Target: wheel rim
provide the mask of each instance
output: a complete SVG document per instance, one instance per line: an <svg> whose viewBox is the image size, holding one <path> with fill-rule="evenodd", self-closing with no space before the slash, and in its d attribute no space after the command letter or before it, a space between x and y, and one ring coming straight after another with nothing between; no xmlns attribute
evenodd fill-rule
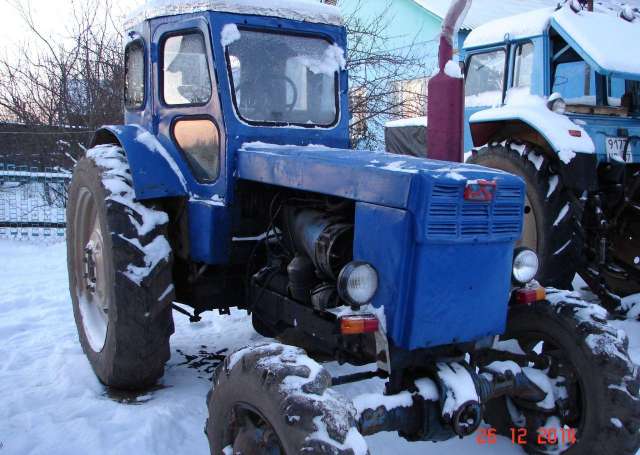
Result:
<svg viewBox="0 0 640 455"><path fill-rule="evenodd" d="M76 287L75 291L78 299L80 314L84 333L92 350L98 353L103 350L106 340L108 325L109 300L107 294L107 281L104 254L104 241L95 199L88 189L82 188L79 192L77 209L74 224L75 231L74 246L74 270Z"/></svg>
<svg viewBox="0 0 640 455"><path fill-rule="evenodd" d="M227 442L232 448L234 453L240 453L243 455L284 455L285 453L279 438L272 426L268 421L259 411L252 406L244 403L240 403L235 406L233 410L230 424L231 432Z"/></svg>
<svg viewBox="0 0 640 455"><path fill-rule="evenodd" d="M525 195L524 218L524 224L522 238L517 244L517 246L523 246L537 251L537 226L535 212L528 196L529 195Z"/></svg>
<svg viewBox="0 0 640 455"><path fill-rule="evenodd" d="M537 369L546 374L551 380L556 408L551 412L543 412L535 409L525 402L511 401L525 417L529 443L539 453L563 453L575 446L569 435L569 429L575 430L575 440L579 441L585 421L586 410L585 406L588 402L584 396L584 387L577 369L564 353L560 344L546 334L533 332L515 338L529 359L535 359L526 366L538 365ZM558 444L537 445L537 436L537 428L557 429ZM513 409L509 410L511 420L515 422ZM544 369L540 368L544 364Z"/></svg>

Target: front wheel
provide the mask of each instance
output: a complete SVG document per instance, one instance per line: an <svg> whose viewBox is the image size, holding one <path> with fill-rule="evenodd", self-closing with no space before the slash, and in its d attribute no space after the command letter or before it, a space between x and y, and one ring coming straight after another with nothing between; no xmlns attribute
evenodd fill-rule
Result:
<svg viewBox="0 0 640 455"><path fill-rule="evenodd" d="M506 333L495 347L503 347L507 358L520 358L517 366L547 395L541 403L530 403L516 397L496 399L487 403L485 418L500 433L510 438L516 435L526 435L526 448L529 453L562 453L574 455L635 454L640 446L640 403L638 395L640 382L637 368L628 357L628 337L607 323L607 312L599 306L581 301L572 293L556 291L549 294L549 302L538 302L531 305L519 305L510 308ZM485 365L488 369L501 363Z"/></svg>
<svg viewBox="0 0 640 455"><path fill-rule="evenodd" d="M209 442L212 455L241 453L245 455L261 454L288 455L303 453L345 455L367 455L366 443L355 427L355 409L351 403L329 388L331 384L331 377L327 371L308 357L302 349L276 343L266 343L242 349L229 356L216 370L213 389L206 398L209 414L205 429Z"/></svg>

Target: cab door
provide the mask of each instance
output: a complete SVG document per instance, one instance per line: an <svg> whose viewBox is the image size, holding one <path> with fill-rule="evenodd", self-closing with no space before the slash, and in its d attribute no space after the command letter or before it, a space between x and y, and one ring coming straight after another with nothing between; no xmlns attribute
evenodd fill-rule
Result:
<svg viewBox="0 0 640 455"><path fill-rule="evenodd" d="M224 147L225 139L222 117L216 82L209 28L205 18L183 19L177 18L164 19L155 29L153 39L154 97L154 132L161 143L166 144L179 155L178 164L187 182L192 199L208 201L214 200L222 204L226 197L226 184Z"/></svg>

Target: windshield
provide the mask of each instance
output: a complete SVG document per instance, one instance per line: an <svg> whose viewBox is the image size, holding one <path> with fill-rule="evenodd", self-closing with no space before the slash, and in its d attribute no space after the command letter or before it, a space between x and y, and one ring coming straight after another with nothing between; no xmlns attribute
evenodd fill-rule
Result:
<svg viewBox="0 0 640 455"><path fill-rule="evenodd" d="M340 47L321 38L240 29L234 29L233 40L227 47L227 55L235 106L240 117L249 123L260 124L275 124L328 127L336 123L338 116L338 72L345 64L343 51Z"/></svg>

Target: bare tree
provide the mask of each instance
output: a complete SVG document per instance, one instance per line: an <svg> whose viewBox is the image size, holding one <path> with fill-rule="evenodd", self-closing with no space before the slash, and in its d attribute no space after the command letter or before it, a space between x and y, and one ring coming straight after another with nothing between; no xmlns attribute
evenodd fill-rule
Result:
<svg viewBox="0 0 640 455"><path fill-rule="evenodd" d="M72 19L65 37L55 39L42 33L32 14L31 3L27 0L11 0L12 4L20 14L28 31L28 40L17 49L16 58L0 57L0 107L4 112L4 116L12 120L29 125L67 126L93 128L106 123L116 123L121 121L123 109L122 102L123 80L122 36L112 18L110 0L72 1Z"/></svg>
<svg viewBox="0 0 640 455"><path fill-rule="evenodd" d="M430 49L433 40L418 42L419 36L413 37L409 44L398 49L390 49L388 44L392 22L395 18L390 14L390 2L381 14L369 17L362 13L366 3L359 1L353 11L345 19L348 36L348 46L347 67L350 73L350 110L353 117L350 125L352 145L360 147L374 148L380 146L382 132L386 121L393 118L423 116L425 112L427 100L426 85L426 77L433 72L433 60L430 55L426 55L425 49Z"/></svg>

